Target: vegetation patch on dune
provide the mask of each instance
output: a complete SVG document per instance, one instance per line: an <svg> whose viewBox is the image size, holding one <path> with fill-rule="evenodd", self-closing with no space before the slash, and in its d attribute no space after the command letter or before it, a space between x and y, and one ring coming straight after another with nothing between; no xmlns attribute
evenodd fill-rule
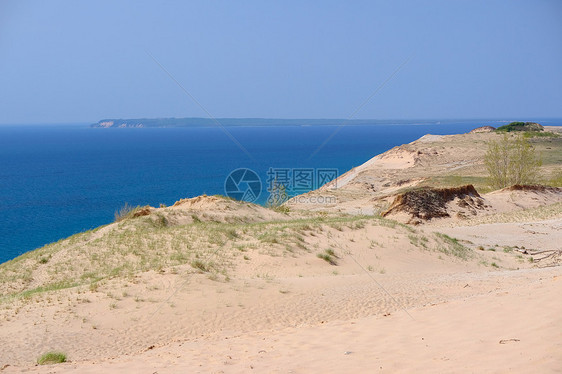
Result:
<svg viewBox="0 0 562 374"><path fill-rule="evenodd" d="M250 250L272 256L294 256L312 251L304 237L320 235L328 228L338 230L362 228L367 220L386 224L387 220L362 216L339 216L329 217L322 214L306 218L300 218L283 221L251 222L246 223L204 222L198 221L183 225L162 225L156 217L158 213L132 219L126 219L103 228L83 233L27 253L0 266L0 299L19 297L27 298L40 293L82 286L91 286L108 279L119 277L133 280L135 274L148 271L166 272L176 267L185 265L184 271L202 273L215 280L228 280L230 271L243 261L241 257L250 258L244 253ZM48 263L42 263L41 258L49 258Z"/></svg>
<svg viewBox="0 0 562 374"><path fill-rule="evenodd" d="M125 202L124 206L117 210L114 215L115 217L115 223L129 218L134 218L149 215L151 211L151 206L132 206Z"/></svg>
<svg viewBox="0 0 562 374"><path fill-rule="evenodd" d="M459 175L450 174L452 175L443 175L427 177L418 187L439 188L459 187L469 185L473 185L480 194L490 192L494 189L490 187L488 178L485 176ZM406 192L407 190L399 191L400 192ZM412 190L412 188L408 190Z"/></svg>
<svg viewBox="0 0 562 374"><path fill-rule="evenodd" d="M441 241L443 245L438 245L437 250L444 253L448 255L454 256L459 258L465 260L472 256L471 250L467 247L463 245L455 238L453 238L445 234L439 233L435 233L435 236Z"/></svg>
<svg viewBox="0 0 562 374"><path fill-rule="evenodd" d="M522 131L533 132L544 131L544 127L538 123L530 122L512 122L507 125L501 126L496 129L497 132L507 132Z"/></svg>
<svg viewBox="0 0 562 374"><path fill-rule="evenodd" d="M533 184L537 182L538 178L538 170L542 163L542 158L536 151L534 146L526 139L520 136L511 139L507 134L497 141L490 141L488 144L488 149L484 158L484 162L489 175L489 181L492 186L496 188L503 188L511 185L520 184Z"/></svg>
<svg viewBox="0 0 562 374"><path fill-rule="evenodd" d="M338 257L332 249L327 249L323 252L317 254L317 257L327 262L331 265L337 265L337 261Z"/></svg>
<svg viewBox="0 0 562 374"><path fill-rule="evenodd" d="M523 210L519 210L491 215L479 216L473 217L462 224L472 226L481 224L498 223L521 222L529 221L544 220L562 218L562 202L549 205L536 207Z"/></svg>
<svg viewBox="0 0 562 374"><path fill-rule="evenodd" d="M447 188L425 188L414 190L399 194L395 198L391 206L381 215L385 217L395 213L404 212L411 216L410 223L416 223L416 220L430 220L434 218L450 217L445 204L457 198L460 199L468 205L479 207L483 204L480 196L472 184L466 186Z"/></svg>
<svg viewBox="0 0 562 374"><path fill-rule="evenodd" d="M562 192L560 188L546 186L540 185L525 185L515 184L504 189L502 190L509 191L523 191L544 192Z"/></svg>
<svg viewBox="0 0 562 374"><path fill-rule="evenodd" d="M49 352L44 354L36 361L40 365L47 365L52 364L63 363L67 361L67 357L65 353L59 352Z"/></svg>

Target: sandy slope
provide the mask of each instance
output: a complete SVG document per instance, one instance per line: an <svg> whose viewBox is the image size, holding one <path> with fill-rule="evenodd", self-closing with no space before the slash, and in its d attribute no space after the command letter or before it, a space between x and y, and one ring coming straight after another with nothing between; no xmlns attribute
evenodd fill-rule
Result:
<svg viewBox="0 0 562 374"><path fill-rule="evenodd" d="M0 266L0 372L74 373L279 372L305 373L384 372L534 372L546 373L562 371L562 268L555 262L534 262L524 249L560 249L562 226L561 192L501 191L482 195L482 209L431 221L415 227L389 220L341 213L375 213L397 191L424 183L428 178L458 171L478 174L484 141L495 134L484 133L443 137L430 135L378 156L341 177L337 191L328 186L311 194L334 193L339 203L319 209L305 204L293 204L289 214L227 199L208 196L182 200L172 207L147 209L143 216L127 219L56 243ZM64 350L71 362L49 366L33 366L38 357L49 350ZM459 201L452 201L447 209L458 214Z"/></svg>
<svg viewBox="0 0 562 374"><path fill-rule="evenodd" d="M132 279L111 278L95 289L80 287L33 297L32 303L21 301L1 311L0 340L9 341L0 354L0 359L7 372L29 370L40 372L177 372L184 369L190 372L245 372L252 367L258 372L343 372L348 367L357 372L368 372L380 366L389 371L448 371L467 372L476 354L484 357L476 367L489 371L538 366L544 373L556 367L552 360L558 345L536 340L547 337L549 342L561 342L556 327L560 325L559 281L560 267L537 269L528 261L529 257L516 252L468 250L466 260L435 249L442 244L431 231L446 231L432 227L412 229L400 226L389 227L377 220L358 227L325 227L320 231L311 230L305 240L309 246L334 244L339 257L337 266L331 266L310 252L295 256L272 256L251 251L245 252L255 259L239 267L228 282L214 280L183 268L178 274L151 272L140 273ZM30 368L30 364L42 353L54 349L64 350L73 362L57 366ZM513 337L522 341L499 345L499 340ZM502 268L489 266L493 262Z"/></svg>
<svg viewBox="0 0 562 374"><path fill-rule="evenodd" d="M301 197L288 202L288 206L310 210L334 211L356 214L373 214L386 209L392 200L386 198L396 193L417 186L457 186L465 184L473 184L482 193L488 190L484 160L489 140L499 140L502 135L494 133L470 133L444 136L428 134L413 142L396 147L382 154L376 156L315 191L305 194L305 196L330 198L338 203L321 205L308 203L306 198ZM529 140L542 156L543 162L539 173L545 181L560 172L562 161L562 137L537 137ZM549 132L562 133L559 127L546 127Z"/></svg>
<svg viewBox="0 0 562 374"><path fill-rule="evenodd" d="M331 373L354 372L444 372L551 373L560 372L562 352L562 304L553 296L562 294L562 275L559 268L523 271L493 277L495 285L486 293L428 306L408 309L408 313L399 310L385 316L377 315L354 319L337 320L322 324L262 330L245 334L224 334L211 338L206 337L174 343L167 346L154 348L133 356L125 356L110 360L62 364L57 366L32 368L28 372L47 373L155 373L197 372L204 373L282 372L299 373L320 372ZM480 275L473 275L464 280L467 288L481 281ZM5 372L17 372L19 368L7 367Z"/></svg>

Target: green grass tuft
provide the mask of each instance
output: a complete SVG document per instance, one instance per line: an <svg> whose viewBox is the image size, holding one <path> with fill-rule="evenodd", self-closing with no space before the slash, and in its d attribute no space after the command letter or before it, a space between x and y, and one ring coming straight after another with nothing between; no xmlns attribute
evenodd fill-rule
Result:
<svg viewBox="0 0 562 374"><path fill-rule="evenodd" d="M63 363L67 361L67 357L65 353L60 352L56 352L52 351L54 352L49 352L42 355L36 362L40 365L47 365L52 364Z"/></svg>
<svg viewBox="0 0 562 374"><path fill-rule="evenodd" d="M318 258L322 259L327 262L331 265L337 265L337 258L338 258L335 254L333 250L329 249L327 249L322 253L318 253L317 256Z"/></svg>
<svg viewBox="0 0 562 374"><path fill-rule="evenodd" d="M461 258L461 259L465 260L473 255L470 249L459 242L458 239L449 237L448 235L440 233L435 233L435 235L447 246L445 247L438 246L438 250L446 254Z"/></svg>
<svg viewBox="0 0 562 374"><path fill-rule="evenodd" d="M191 263L191 265L192 267L197 269L203 272L209 272L209 267L203 261L199 260L196 260Z"/></svg>

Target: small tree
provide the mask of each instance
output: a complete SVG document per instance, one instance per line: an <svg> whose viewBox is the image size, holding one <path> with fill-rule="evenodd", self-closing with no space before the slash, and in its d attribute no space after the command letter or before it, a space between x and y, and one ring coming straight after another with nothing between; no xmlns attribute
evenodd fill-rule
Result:
<svg viewBox="0 0 562 374"><path fill-rule="evenodd" d="M506 134L498 141L489 141L488 148L485 158L485 164L488 171L491 185L496 188L502 188L516 184L529 184L536 183L538 174L538 168L542 163L541 159L534 148L529 141L522 136L517 136L512 139Z"/></svg>

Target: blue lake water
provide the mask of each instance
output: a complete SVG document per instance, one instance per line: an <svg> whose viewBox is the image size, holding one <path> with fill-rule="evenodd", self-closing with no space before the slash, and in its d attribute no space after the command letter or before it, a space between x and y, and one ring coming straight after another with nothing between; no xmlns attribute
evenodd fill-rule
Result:
<svg viewBox="0 0 562 374"><path fill-rule="evenodd" d="M502 125L496 121L442 121L441 123L350 125L340 128L336 135L311 159L310 156L338 127L330 126L229 127L228 130L250 154L251 158L238 147L220 128L208 127L180 128L104 129L81 126L0 126L0 263L48 243L111 222L115 211L126 202L132 205L169 205L182 198L205 194L225 194L224 182L231 171L238 168L250 168L258 173L265 189L268 168L318 168L337 169L340 174L395 146L412 141L427 133L438 134L461 133L482 125ZM258 202L263 203L267 195L263 193ZM559 120L544 124L560 124Z"/></svg>

